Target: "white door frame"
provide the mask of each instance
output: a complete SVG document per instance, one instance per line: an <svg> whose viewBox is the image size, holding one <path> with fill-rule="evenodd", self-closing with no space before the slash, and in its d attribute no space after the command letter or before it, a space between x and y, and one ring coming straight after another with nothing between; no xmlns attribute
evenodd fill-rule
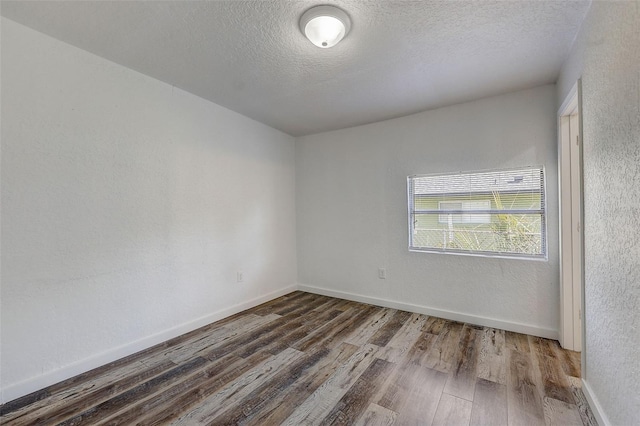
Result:
<svg viewBox="0 0 640 426"><path fill-rule="evenodd" d="M582 351L584 323L583 306L584 293L583 252L583 194L582 161L581 85L579 80L574 86L558 111L558 174L559 196L560 284L560 344L567 350Z"/></svg>

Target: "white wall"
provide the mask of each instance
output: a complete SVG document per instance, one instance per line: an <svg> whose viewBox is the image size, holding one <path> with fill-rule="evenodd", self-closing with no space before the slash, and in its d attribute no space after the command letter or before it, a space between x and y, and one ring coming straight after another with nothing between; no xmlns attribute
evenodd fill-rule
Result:
<svg viewBox="0 0 640 426"><path fill-rule="evenodd" d="M3 402L161 341L293 289L296 282L294 148L293 138L207 101L53 39L2 18L2 166L1 385ZM244 271L245 283L236 284L236 271Z"/></svg>
<svg viewBox="0 0 640 426"><path fill-rule="evenodd" d="M410 116L353 128L303 137L296 140L296 180L298 260L298 279L303 289L408 309L556 338L559 316L557 194L557 142L555 108L556 95L554 84L528 90L434 110ZM548 214L549 261L504 259L408 252L406 177L413 174L475 170L540 164L546 166ZM387 280L380 280L377 276L378 267L387 268Z"/></svg>
<svg viewBox="0 0 640 426"><path fill-rule="evenodd" d="M583 115L585 279L585 325L586 381L584 389L605 424L634 425L640 422L640 172L640 0L623 2L593 2L567 62L563 66L558 85L558 103L562 101L578 78L582 75Z"/></svg>

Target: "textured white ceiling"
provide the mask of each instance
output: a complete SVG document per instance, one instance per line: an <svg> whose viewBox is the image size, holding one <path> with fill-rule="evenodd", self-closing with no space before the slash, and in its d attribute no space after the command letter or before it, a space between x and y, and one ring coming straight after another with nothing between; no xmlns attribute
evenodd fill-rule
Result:
<svg viewBox="0 0 640 426"><path fill-rule="evenodd" d="M590 1L463 1L337 0L330 2L343 8L352 18L352 32L334 49L318 49L299 32L298 21L306 9L323 1L274 1L216 1L52 2L3 1L0 8L3 16L125 66L171 84L295 136L341 128L387 119L437 107L556 81L562 63L589 7Z"/></svg>

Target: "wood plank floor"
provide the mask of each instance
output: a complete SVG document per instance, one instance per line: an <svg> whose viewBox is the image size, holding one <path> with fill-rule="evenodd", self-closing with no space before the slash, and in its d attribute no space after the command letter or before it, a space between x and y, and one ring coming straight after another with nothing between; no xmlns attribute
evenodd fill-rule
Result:
<svg viewBox="0 0 640 426"><path fill-rule="evenodd" d="M61 424L66 425L166 425L237 425L470 425L597 425L580 388L580 354L561 349L556 341L301 292L295 292L1 406L1 425Z"/></svg>

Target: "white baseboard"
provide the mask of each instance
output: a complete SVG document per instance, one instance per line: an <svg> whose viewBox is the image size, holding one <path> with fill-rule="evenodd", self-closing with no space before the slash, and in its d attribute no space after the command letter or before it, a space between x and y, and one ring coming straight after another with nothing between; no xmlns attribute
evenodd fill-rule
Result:
<svg viewBox="0 0 640 426"><path fill-rule="evenodd" d="M289 286L267 294L213 313L133 342L73 363L56 370L48 372L44 374L9 386L3 389L0 394L0 403L3 404L33 392L135 353L234 314L289 293L298 290L365 303L429 315L451 320L465 322L548 338L558 339L558 331L528 325L433 308L429 307L322 288L301 284L295 286ZM585 390L585 395L591 405L595 408L590 395ZM600 424L610 424L605 421Z"/></svg>
<svg viewBox="0 0 640 426"><path fill-rule="evenodd" d="M600 426L609 426L612 424L604 412L599 402L588 383L585 379L582 379L582 390L594 416Z"/></svg>
<svg viewBox="0 0 640 426"><path fill-rule="evenodd" d="M445 310L391 300L372 297L347 292L339 291L302 284L298 284L298 289L302 291L375 305L433 316L445 319L463 322L537 336L557 340L559 336L558 330L548 329L525 324L472 315L463 313Z"/></svg>
<svg viewBox="0 0 640 426"><path fill-rule="evenodd" d="M297 286L292 285L216 312L204 316L130 343L70 364L56 370L48 372L36 377L8 386L1 391L0 398L0 405L67 379L127 356L186 333L211 323L297 290Z"/></svg>

